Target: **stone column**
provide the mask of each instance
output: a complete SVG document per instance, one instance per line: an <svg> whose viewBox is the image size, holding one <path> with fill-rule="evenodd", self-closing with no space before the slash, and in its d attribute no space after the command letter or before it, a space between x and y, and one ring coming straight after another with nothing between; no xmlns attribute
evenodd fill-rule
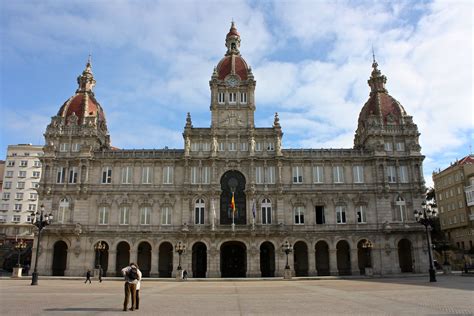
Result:
<svg viewBox="0 0 474 316"><path fill-rule="evenodd" d="M158 264L158 249L156 249L157 251L153 251L153 249L152 247L151 256L150 275L150 277L158 277L159 275L159 273L158 268L159 270Z"/></svg>
<svg viewBox="0 0 474 316"><path fill-rule="evenodd" d="M329 258L330 274L333 275L338 275L337 260L337 250L335 249L329 249Z"/></svg>
<svg viewBox="0 0 474 316"><path fill-rule="evenodd" d="M208 252L207 257L207 266L208 264L207 271L207 277L213 278L217 278L221 276L220 269L220 252L216 249L211 248Z"/></svg>
<svg viewBox="0 0 474 316"><path fill-rule="evenodd" d="M259 277L261 276L260 265L260 255L259 250L255 248L251 248L248 253L247 260L247 268L248 266L247 273L247 277Z"/></svg>

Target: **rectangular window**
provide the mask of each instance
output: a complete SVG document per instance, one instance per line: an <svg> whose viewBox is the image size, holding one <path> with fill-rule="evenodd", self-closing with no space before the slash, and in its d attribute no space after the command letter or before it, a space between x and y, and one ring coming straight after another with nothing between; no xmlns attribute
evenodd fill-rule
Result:
<svg viewBox="0 0 474 316"><path fill-rule="evenodd" d="M14 210L17 211L21 211L22 209L22 204L15 204L14 206Z"/></svg>
<svg viewBox="0 0 474 316"><path fill-rule="evenodd" d="M140 225L150 225L151 217L151 211L150 207L146 206L145 207L141 207L140 212Z"/></svg>
<svg viewBox="0 0 474 316"><path fill-rule="evenodd" d="M399 166L399 170L398 168L399 173L399 177L400 183L408 183L408 170L407 166Z"/></svg>
<svg viewBox="0 0 474 316"><path fill-rule="evenodd" d="M173 182L173 167L171 166L165 166L163 169L163 184L172 184Z"/></svg>
<svg viewBox="0 0 474 316"><path fill-rule="evenodd" d="M245 92L241 92L240 95L240 103L245 104L247 103L247 93Z"/></svg>
<svg viewBox="0 0 474 316"><path fill-rule="evenodd" d="M203 203L196 203L195 208L195 224L198 225L203 225L204 223L204 217L205 207Z"/></svg>
<svg viewBox="0 0 474 316"><path fill-rule="evenodd" d="M353 166L353 175L354 183L364 183L364 170L363 166L357 165L359 166Z"/></svg>
<svg viewBox="0 0 474 316"><path fill-rule="evenodd" d="M292 166L292 171L293 183L298 184L304 183L303 182L303 167L301 166L294 166L293 168Z"/></svg>
<svg viewBox="0 0 474 316"><path fill-rule="evenodd" d="M210 182L210 167L206 166L207 167L202 167L201 173L201 183L204 184L209 184Z"/></svg>
<svg viewBox="0 0 474 316"><path fill-rule="evenodd" d="M130 210L128 206L122 206L120 209L120 215L119 224L122 225L129 225L129 210Z"/></svg>
<svg viewBox="0 0 474 316"><path fill-rule="evenodd" d="M32 182L31 185L32 188L39 188L39 182Z"/></svg>
<svg viewBox="0 0 474 316"><path fill-rule="evenodd" d="M387 176L387 182L391 183L395 183L396 181L396 170L395 166L387 166L386 170Z"/></svg>
<svg viewBox="0 0 474 316"><path fill-rule="evenodd" d="M276 150L274 148L274 143L270 142L268 143L267 144L267 151L272 151Z"/></svg>
<svg viewBox="0 0 474 316"><path fill-rule="evenodd" d="M5 177L8 178L12 178L13 176L13 171L9 170L11 171L7 171Z"/></svg>
<svg viewBox="0 0 474 316"><path fill-rule="evenodd" d="M101 183L104 184L111 184L112 182L112 168L110 167L103 167L102 170L102 176Z"/></svg>
<svg viewBox="0 0 474 316"><path fill-rule="evenodd" d="M30 193L30 195L29 199L32 200L36 200L37 198L37 193Z"/></svg>
<svg viewBox="0 0 474 316"><path fill-rule="evenodd" d="M70 184L74 184L77 183L78 173L78 168L76 167L71 167L69 171L69 182Z"/></svg>
<svg viewBox="0 0 474 316"><path fill-rule="evenodd" d="M463 202L464 201L460 200L458 202L458 208L463 208Z"/></svg>
<svg viewBox="0 0 474 316"><path fill-rule="evenodd" d="M69 143L61 143L60 146L59 151L62 152L68 152L69 150Z"/></svg>
<svg viewBox="0 0 474 316"><path fill-rule="evenodd" d="M147 166L146 167L142 167L142 183L145 184L151 184L152 182L152 178L151 167Z"/></svg>
<svg viewBox="0 0 474 316"><path fill-rule="evenodd" d="M200 147L200 143L198 142L192 142L191 145L191 151L195 152L199 151Z"/></svg>
<svg viewBox="0 0 474 316"><path fill-rule="evenodd" d="M27 160L23 160L21 161L20 162L20 167L27 167L28 165L28 161Z"/></svg>
<svg viewBox="0 0 474 316"><path fill-rule="evenodd" d="M25 178L26 176L26 171L19 171L18 176L20 178Z"/></svg>
<svg viewBox="0 0 474 316"><path fill-rule="evenodd" d="M25 194L21 193L16 193L15 199L18 200L22 200L23 199L23 195Z"/></svg>
<svg viewBox="0 0 474 316"><path fill-rule="evenodd" d="M392 151L393 149L392 143L390 142L386 142L385 141L384 146L385 151Z"/></svg>
<svg viewBox="0 0 474 316"><path fill-rule="evenodd" d="M248 144L246 142L242 142L241 144L240 142L240 151L248 151Z"/></svg>
<svg viewBox="0 0 474 316"><path fill-rule="evenodd" d="M9 200L10 198L10 193L5 192L4 194L3 192L3 200Z"/></svg>
<svg viewBox="0 0 474 316"><path fill-rule="evenodd" d="M11 189L12 185L12 182L8 181L5 181L3 187L4 185L4 189Z"/></svg>
<svg viewBox="0 0 474 316"><path fill-rule="evenodd" d="M121 174L121 183L124 184L131 184L132 182L132 167L128 166L124 167L122 167Z"/></svg>
<svg viewBox="0 0 474 316"><path fill-rule="evenodd" d="M294 210L294 216L295 220L294 224L297 225L303 225L304 223L304 208L301 206L296 206Z"/></svg>
<svg viewBox="0 0 474 316"><path fill-rule="evenodd" d="M109 208L104 206L99 208L99 225L107 225L109 222Z"/></svg>
<svg viewBox="0 0 474 316"><path fill-rule="evenodd" d="M270 184L274 184L275 182L275 168L274 166L270 166L265 168L265 179L266 183Z"/></svg>
<svg viewBox="0 0 474 316"><path fill-rule="evenodd" d="M5 223L7 218L7 216L5 215L0 215L0 221L1 223Z"/></svg>
<svg viewBox="0 0 474 316"><path fill-rule="evenodd" d="M15 161L10 160L8 161L7 162L7 167L11 167L15 166Z"/></svg>
<svg viewBox="0 0 474 316"><path fill-rule="evenodd" d="M198 178L199 172L199 167L191 167L191 184L198 184L199 182L199 176Z"/></svg>
<svg viewBox="0 0 474 316"><path fill-rule="evenodd" d="M79 143L73 143L71 147L71 151L74 152L79 152L81 147L81 144Z"/></svg>
<svg viewBox="0 0 474 316"><path fill-rule="evenodd" d="M344 171L343 166L333 166L333 175L334 183L344 183Z"/></svg>
<svg viewBox="0 0 474 316"><path fill-rule="evenodd" d="M3 203L5 204L1 204L0 209L0 211L4 211L2 212L8 211L9 204Z"/></svg>
<svg viewBox="0 0 474 316"><path fill-rule="evenodd" d="M63 183L65 182L66 174L66 168L64 167L58 167L57 172L57 179L56 183Z"/></svg>
<svg viewBox="0 0 474 316"><path fill-rule="evenodd" d="M366 217L366 213L365 206L363 205L358 205L360 206L356 206L357 218L357 222L360 223L365 223L367 222Z"/></svg>
<svg viewBox="0 0 474 316"><path fill-rule="evenodd" d="M28 210L31 211L36 211L36 204L29 204Z"/></svg>
<svg viewBox="0 0 474 316"><path fill-rule="evenodd" d="M206 142L204 142L200 145L202 145L202 150L205 151L210 151L210 143Z"/></svg>
<svg viewBox="0 0 474 316"><path fill-rule="evenodd" d="M237 146L235 142L230 142L229 145L229 151L235 151L237 150Z"/></svg>
<svg viewBox="0 0 474 316"><path fill-rule="evenodd" d="M272 211L271 204L269 203L262 203L261 210L262 220L262 224L265 225L270 225L272 222Z"/></svg>
<svg viewBox="0 0 474 316"><path fill-rule="evenodd" d="M171 223L171 210L168 206L164 206L162 210L161 223L163 225L170 225Z"/></svg>
<svg viewBox="0 0 474 316"><path fill-rule="evenodd" d="M405 151L405 144L402 142L397 142L396 145L396 151Z"/></svg>
<svg viewBox="0 0 474 316"><path fill-rule="evenodd" d="M17 185L17 189L24 189L25 187L25 182L18 182Z"/></svg>
<svg viewBox="0 0 474 316"><path fill-rule="evenodd" d="M263 150L263 146L262 142L256 142L255 147L255 151L261 151Z"/></svg>
<svg viewBox="0 0 474 316"><path fill-rule="evenodd" d="M39 161L34 161L34 167L41 167L41 162Z"/></svg>
<svg viewBox="0 0 474 316"><path fill-rule="evenodd" d="M12 221L16 223L19 223L21 220L21 216L19 215L13 215L13 219Z"/></svg>
<svg viewBox="0 0 474 316"><path fill-rule="evenodd" d="M325 217L324 206L315 206L316 214L316 224L325 224Z"/></svg>
<svg viewBox="0 0 474 316"><path fill-rule="evenodd" d="M313 182L316 183L323 183L324 181L324 173L323 166L313 166Z"/></svg>
<svg viewBox="0 0 474 316"><path fill-rule="evenodd" d="M236 103L236 93L234 92L230 92L229 95L229 103Z"/></svg>
<svg viewBox="0 0 474 316"><path fill-rule="evenodd" d="M225 97L224 92L219 92L218 95L218 103L220 104L224 104L225 102Z"/></svg>
<svg viewBox="0 0 474 316"><path fill-rule="evenodd" d="M33 171L33 177L35 178L39 178L40 176L40 171Z"/></svg>
<svg viewBox="0 0 474 316"><path fill-rule="evenodd" d="M219 151L225 151L225 143L223 142L219 142Z"/></svg>
<svg viewBox="0 0 474 316"><path fill-rule="evenodd" d="M256 184L263 184L263 167L255 167L255 180Z"/></svg>
<svg viewBox="0 0 474 316"><path fill-rule="evenodd" d="M336 206L336 220L337 224L345 224L346 222L346 210L345 206Z"/></svg>

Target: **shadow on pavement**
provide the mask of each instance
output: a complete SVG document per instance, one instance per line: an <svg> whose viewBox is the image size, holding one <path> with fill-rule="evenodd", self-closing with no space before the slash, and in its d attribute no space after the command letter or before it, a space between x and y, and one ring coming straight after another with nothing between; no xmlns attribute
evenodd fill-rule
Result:
<svg viewBox="0 0 474 316"><path fill-rule="evenodd" d="M83 307L71 307L67 308L54 308L44 309L44 311L48 311L67 312L75 312L75 311L79 312L83 311L84 312L93 312L112 311L122 311L121 309L115 308L101 308L87 307L89 308Z"/></svg>

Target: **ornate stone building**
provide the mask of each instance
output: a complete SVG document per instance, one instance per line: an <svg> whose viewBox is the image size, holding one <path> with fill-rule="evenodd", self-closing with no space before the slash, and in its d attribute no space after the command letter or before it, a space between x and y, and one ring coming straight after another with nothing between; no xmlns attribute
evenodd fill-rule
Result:
<svg viewBox="0 0 474 316"><path fill-rule="evenodd" d="M382 75L375 60L369 83L371 96L361 109L353 149L282 149L283 134L277 113L272 127L255 127L254 120L256 107L254 74L240 53L240 36L233 23L226 37L227 52L214 69L210 81L212 117L210 127L195 127L188 112L183 135L185 149L139 150L118 149L111 147L104 111L93 94L94 81L90 61L78 79L79 88L52 119L46 130L40 196L46 208L53 211L56 220L42 232L38 272L48 275L80 275L99 262L107 275L113 276L130 261L137 262L146 277L172 277L179 263L194 277L230 277L283 276L287 258L280 246L288 240L294 247L288 262L295 276L317 275L382 274L426 271L428 267L426 249L422 227L414 221L413 212L422 202L424 187L418 129L404 109L385 89L386 77ZM186 252L180 257L174 249L178 241L186 246ZM94 247L100 241L105 249L96 251Z"/></svg>

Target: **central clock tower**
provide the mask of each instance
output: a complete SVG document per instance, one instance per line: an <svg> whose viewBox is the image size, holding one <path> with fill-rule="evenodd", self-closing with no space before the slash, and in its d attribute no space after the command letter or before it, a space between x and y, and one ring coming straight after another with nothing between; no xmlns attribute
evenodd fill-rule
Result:
<svg viewBox="0 0 474 316"><path fill-rule="evenodd" d="M254 121L255 101L254 94L256 82L250 68L240 54L240 36L233 21L231 27L226 37L226 43L227 51L225 55L214 69L210 82L211 96L211 105L210 107L212 115L211 122L211 128L215 131L223 129L228 130L236 130L240 131L254 128Z"/></svg>

